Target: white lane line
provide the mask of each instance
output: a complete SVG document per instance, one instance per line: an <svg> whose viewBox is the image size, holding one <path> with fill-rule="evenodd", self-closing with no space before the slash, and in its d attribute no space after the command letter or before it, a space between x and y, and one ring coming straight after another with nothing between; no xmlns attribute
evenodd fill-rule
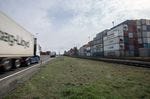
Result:
<svg viewBox="0 0 150 99"><path fill-rule="evenodd" d="M35 65L34 65L30 67L23 70L17 72L11 75L5 77L1 79L0 80L1 81L5 80L6 79L16 75L30 69L38 66L42 64L37 64ZM47 62L51 60L47 60L43 62L41 63L43 64Z"/></svg>

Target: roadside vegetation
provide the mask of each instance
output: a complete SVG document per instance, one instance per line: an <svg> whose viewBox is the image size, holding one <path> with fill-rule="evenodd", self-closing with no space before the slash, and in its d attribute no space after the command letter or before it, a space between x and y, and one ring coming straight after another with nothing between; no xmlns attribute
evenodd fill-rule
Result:
<svg viewBox="0 0 150 99"><path fill-rule="evenodd" d="M103 62L90 60L74 58L66 57L58 57L50 62L49 64L41 68L40 72L39 72L32 77L29 81L25 82L25 84L21 84L17 89L10 93L10 95L6 96L5 99L150 99L150 69L148 68L144 68L124 65L118 64L107 63Z"/></svg>

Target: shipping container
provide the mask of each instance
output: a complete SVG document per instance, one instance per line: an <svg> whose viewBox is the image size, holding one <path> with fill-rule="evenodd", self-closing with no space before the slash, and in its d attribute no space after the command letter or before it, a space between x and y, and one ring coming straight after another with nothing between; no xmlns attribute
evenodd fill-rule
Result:
<svg viewBox="0 0 150 99"><path fill-rule="evenodd" d="M104 51L111 51L116 50L120 50L124 49L124 44L114 44L110 45L104 46Z"/></svg>
<svg viewBox="0 0 150 99"><path fill-rule="evenodd" d="M129 38L133 38L133 36L134 38L133 33L129 32L128 35Z"/></svg>
<svg viewBox="0 0 150 99"><path fill-rule="evenodd" d="M136 23L139 27L141 24L141 20L136 20Z"/></svg>
<svg viewBox="0 0 150 99"><path fill-rule="evenodd" d="M126 32L128 31L124 32L124 37L128 37L128 32Z"/></svg>
<svg viewBox="0 0 150 99"><path fill-rule="evenodd" d="M142 57L150 57L150 48L139 48L139 56Z"/></svg>
<svg viewBox="0 0 150 99"><path fill-rule="evenodd" d="M104 38L103 36L103 41L107 40L107 36L105 36Z"/></svg>
<svg viewBox="0 0 150 99"><path fill-rule="evenodd" d="M142 26L143 25L147 24L146 23L146 19L141 19Z"/></svg>
<svg viewBox="0 0 150 99"><path fill-rule="evenodd" d="M146 38L150 38L150 32L142 32L142 37Z"/></svg>
<svg viewBox="0 0 150 99"><path fill-rule="evenodd" d="M141 38L138 38L138 44L142 44L143 42Z"/></svg>
<svg viewBox="0 0 150 99"><path fill-rule="evenodd" d="M150 25L147 25L147 31L150 31Z"/></svg>
<svg viewBox="0 0 150 99"><path fill-rule="evenodd" d="M150 43L150 38L143 38L143 43Z"/></svg>
<svg viewBox="0 0 150 99"><path fill-rule="evenodd" d="M137 32L140 33L142 32L141 26L137 26Z"/></svg>
<svg viewBox="0 0 150 99"><path fill-rule="evenodd" d="M143 31L147 31L147 26L146 25L142 25L142 29Z"/></svg>
<svg viewBox="0 0 150 99"><path fill-rule="evenodd" d="M150 43L143 43L143 47L146 48L150 48Z"/></svg>
<svg viewBox="0 0 150 99"><path fill-rule="evenodd" d="M104 41L104 47L106 45L110 45L115 44L124 43L124 38L122 37L114 37L116 38L112 38Z"/></svg>
<svg viewBox="0 0 150 99"><path fill-rule="evenodd" d="M142 37L142 33L140 32L138 32L137 35L138 38L141 38Z"/></svg>
<svg viewBox="0 0 150 99"><path fill-rule="evenodd" d="M104 54L105 57L114 57L112 58L117 57L124 57L124 51L122 50L115 50L111 51L105 51Z"/></svg>
<svg viewBox="0 0 150 99"><path fill-rule="evenodd" d="M129 39L126 35L124 38L124 43L127 44L129 43Z"/></svg>
<svg viewBox="0 0 150 99"><path fill-rule="evenodd" d="M129 49L127 50L134 50L134 45L129 45Z"/></svg>
<svg viewBox="0 0 150 99"><path fill-rule="evenodd" d="M96 46L92 49L94 53L100 52L104 50L104 55L107 56L139 56L139 48L150 48L150 20L142 19L138 20L128 20L121 23L116 26L113 27L106 32L105 33L105 37L104 34L102 32L97 34L95 38L93 39L94 43L93 46L96 45ZM99 45L100 43L101 45L101 46Z"/></svg>
<svg viewBox="0 0 150 99"><path fill-rule="evenodd" d="M122 25L120 25L114 28L109 30L107 33L107 39L108 39L120 36L124 36L124 31L123 33L124 25L123 23Z"/></svg>
<svg viewBox="0 0 150 99"><path fill-rule="evenodd" d="M134 57L134 50L129 50L128 53L130 54L128 54L131 58L131 56Z"/></svg>
<svg viewBox="0 0 150 99"><path fill-rule="evenodd" d="M146 20L146 25L150 25L150 20Z"/></svg>

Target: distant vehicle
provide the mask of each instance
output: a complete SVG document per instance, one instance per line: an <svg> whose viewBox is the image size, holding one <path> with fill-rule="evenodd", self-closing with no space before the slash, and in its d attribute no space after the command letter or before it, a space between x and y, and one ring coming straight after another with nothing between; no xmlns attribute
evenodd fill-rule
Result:
<svg viewBox="0 0 150 99"><path fill-rule="evenodd" d="M56 52L51 52L50 55L50 57L56 57Z"/></svg>
<svg viewBox="0 0 150 99"><path fill-rule="evenodd" d="M11 69L12 68L17 68L21 66L22 65L28 66L29 65L32 63L37 63L40 59L40 53L38 45L37 40L31 33L27 31L22 27L16 23L4 14L1 11L0 13L0 68L1 68L5 71L7 71Z"/></svg>
<svg viewBox="0 0 150 99"><path fill-rule="evenodd" d="M41 62L40 61L40 57L38 56L34 56L30 57L30 63L33 64Z"/></svg>

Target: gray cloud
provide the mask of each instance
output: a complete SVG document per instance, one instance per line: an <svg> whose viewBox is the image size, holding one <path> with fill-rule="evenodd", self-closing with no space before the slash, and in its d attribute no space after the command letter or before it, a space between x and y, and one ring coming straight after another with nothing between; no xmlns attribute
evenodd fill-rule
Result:
<svg viewBox="0 0 150 99"><path fill-rule="evenodd" d="M0 10L4 12L20 24L26 29L32 33L34 34L38 33L38 35L37 36L42 46L43 50L54 50L63 52L63 50L68 49L74 46L78 46L78 47L88 42L88 40L89 35L91 39L99 32L107 28L111 28L112 26L112 21L114 21L116 25L123 21L127 19L145 18L150 19L150 5L149 7L150 1L148 0L42 0L0 0Z"/></svg>

